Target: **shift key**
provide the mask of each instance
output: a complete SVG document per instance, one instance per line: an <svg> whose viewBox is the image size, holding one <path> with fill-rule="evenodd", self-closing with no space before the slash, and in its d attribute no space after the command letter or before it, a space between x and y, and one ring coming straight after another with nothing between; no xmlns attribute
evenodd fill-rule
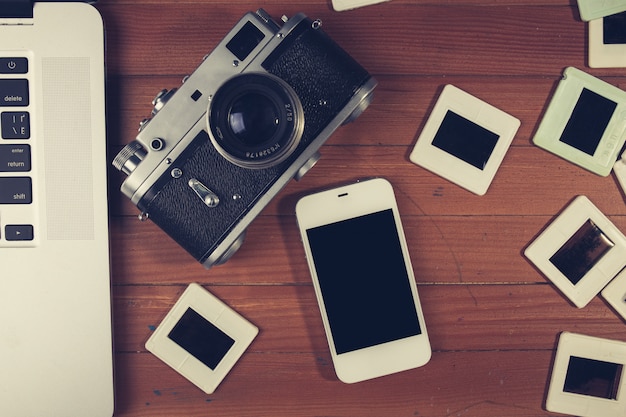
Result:
<svg viewBox="0 0 626 417"><path fill-rule="evenodd" d="M32 203L32 180L28 177L0 177L0 204L28 204Z"/></svg>

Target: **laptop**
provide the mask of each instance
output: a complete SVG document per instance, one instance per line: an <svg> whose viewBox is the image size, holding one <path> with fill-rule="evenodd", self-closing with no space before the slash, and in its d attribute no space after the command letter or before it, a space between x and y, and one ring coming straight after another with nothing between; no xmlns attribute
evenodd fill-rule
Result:
<svg viewBox="0 0 626 417"><path fill-rule="evenodd" d="M0 0L0 416L15 417L101 417L113 415L113 358L106 174L104 33L101 16L93 6L83 3L32 3L20 0Z"/></svg>

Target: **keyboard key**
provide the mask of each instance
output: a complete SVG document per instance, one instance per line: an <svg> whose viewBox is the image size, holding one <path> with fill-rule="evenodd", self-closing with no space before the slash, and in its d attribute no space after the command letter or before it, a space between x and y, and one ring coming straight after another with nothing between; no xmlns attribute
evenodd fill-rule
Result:
<svg viewBox="0 0 626 417"><path fill-rule="evenodd" d="M21 107L29 106L28 83L28 79L0 79L0 106Z"/></svg>
<svg viewBox="0 0 626 417"><path fill-rule="evenodd" d="M0 177L0 204L28 204L32 203L32 180L28 177Z"/></svg>
<svg viewBox="0 0 626 417"><path fill-rule="evenodd" d="M2 139L30 139L30 121L28 112L3 112L2 111L0 121Z"/></svg>
<svg viewBox="0 0 626 417"><path fill-rule="evenodd" d="M34 236L34 230L32 225L5 225L5 239L8 241L29 241L33 240Z"/></svg>
<svg viewBox="0 0 626 417"><path fill-rule="evenodd" d="M31 164L30 145L0 145L0 172L28 172L31 168Z"/></svg>
<svg viewBox="0 0 626 417"><path fill-rule="evenodd" d="M28 62L27 58L21 57L8 57L4 58L0 58L0 74L26 74L28 71Z"/></svg>

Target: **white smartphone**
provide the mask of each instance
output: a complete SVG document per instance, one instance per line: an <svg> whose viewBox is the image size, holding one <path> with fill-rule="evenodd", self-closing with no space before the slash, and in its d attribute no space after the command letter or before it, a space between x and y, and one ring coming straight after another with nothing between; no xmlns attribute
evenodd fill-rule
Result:
<svg viewBox="0 0 626 417"><path fill-rule="evenodd" d="M391 0L332 0L332 5L334 10L340 12L338 11L343 11L350 10L370 5L381 3L387 1Z"/></svg>
<svg viewBox="0 0 626 417"><path fill-rule="evenodd" d="M336 374L344 383L352 383L422 366L431 358L431 349L399 213L391 184L386 179L376 178L305 196L297 203L296 214Z"/></svg>

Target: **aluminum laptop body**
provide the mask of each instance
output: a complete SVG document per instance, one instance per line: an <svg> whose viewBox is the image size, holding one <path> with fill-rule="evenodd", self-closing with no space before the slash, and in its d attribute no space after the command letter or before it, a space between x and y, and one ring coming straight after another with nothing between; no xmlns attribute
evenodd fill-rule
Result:
<svg viewBox="0 0 626 417"><path fill-rule="evenodd" d="M104 32L101 16L94 7L84 3L30 3L31 16L0 15L0 383L0 417L110 417L113 413L113 360L106 173Z"/></svg>

